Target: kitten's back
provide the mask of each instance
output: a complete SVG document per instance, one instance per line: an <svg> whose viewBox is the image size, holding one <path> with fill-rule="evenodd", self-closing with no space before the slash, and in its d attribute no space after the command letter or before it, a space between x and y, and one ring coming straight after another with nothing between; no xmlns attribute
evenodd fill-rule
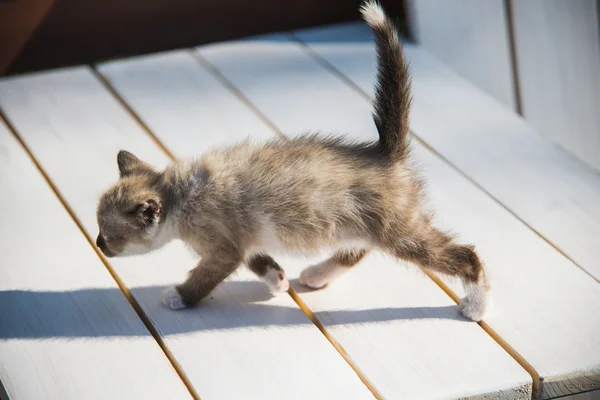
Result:
<svg viewBox="0 0 600 400"><path fill-rule="evenodd" d="M200 164L217 184L211 190L223 193L211 193L211 197L228 198L226 201L236 208L243 209L250 219L249 223L268 237L275 235L283 242L280 246L306 251L333 244L353 236L362 237L382 224L388 216L387 210L397 210L400 204L410 214L410 209L418 205L420 187L412 172L402 164L391 163L374 143L345 143L339 138L321 138L311 135L292 140L275 140L261 146L245 143L231 148L209 153L202 158Z"/></svg>

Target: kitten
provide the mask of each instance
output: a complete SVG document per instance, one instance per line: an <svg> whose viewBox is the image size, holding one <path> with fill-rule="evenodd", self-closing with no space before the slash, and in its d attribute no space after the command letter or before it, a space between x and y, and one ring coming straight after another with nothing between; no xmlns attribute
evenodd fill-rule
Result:
<svg viewBox="0 0 600 400"><path fill-rule="evenodd" d="M159 172L127 151L120 151L117 158L121 179L100 198L97 215L100 232L96 243L107 257L152 251L175 239L182 239L202 258L183 283L166 291L163 301L171 310L194 306L243 263L265 281L273 291L286 291L290 287L284 272L270 254L279 251L295 254L312 254L324 249L332 249L332 258L303 270L299 283L315 289L324 287L359 263L369 251L378 250L415 264L425 270L461 278L467 294L459 306L463 315L475 321L481 320L486 310L489 287L483 267L473 247L455 243L451 237L432 226L429 214L422 209L423 184L409 164L409 135L410 79L395 27L376 2L368 2L361 7L362 17L373 30L377 49L378 67L373 117L379 134L378 142L350 143L339 137L321 137L306 135L293 139L274 139L258 146L245 142L219 150L209 152L196 161L176 162Z"/></svg>

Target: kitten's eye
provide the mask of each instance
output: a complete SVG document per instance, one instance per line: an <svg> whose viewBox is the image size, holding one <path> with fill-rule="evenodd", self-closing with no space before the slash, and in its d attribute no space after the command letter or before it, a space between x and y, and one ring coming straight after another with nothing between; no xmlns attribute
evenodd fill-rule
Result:
<svg viewBox="0 0 600 400"><path fill-rule="evenodd" d="M142 203L137 205L136 206L128 211L127 210L127 214L136 215L137 215L141 214L144 210L148 208L147 204L146 203Z"/></svg>

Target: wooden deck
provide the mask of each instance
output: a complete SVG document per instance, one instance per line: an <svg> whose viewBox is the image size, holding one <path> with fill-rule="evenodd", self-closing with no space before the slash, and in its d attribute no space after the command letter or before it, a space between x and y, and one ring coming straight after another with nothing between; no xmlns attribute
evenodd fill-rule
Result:
<svg viewBox="0 0 600 400"><path fill-rule="evenodd" d="M414 95L412 122L416 160L421 164L438 224L477 246L490 271L495 308L486 321L478 324L462 319L455 306L463 291L457 283L430 277L375 253L329 289L311 292L299 287L294 279L311 260L278 259L293 280L290 295L270 296L266 286L242 268L197 308L173 313L159 303L163 287L182 280L194 260L179 242L150 255L106 261L92 245L97 232L95 209L100 193L117 178L116 152L124 148L161 168L172 158L194 156L212 147L248 138L257 140L311 130L342 132L359 139L377 137L371 114L371 96L375 73L375 58L370 33L362 22L298 31L108 62L0 79L0 185L4 194L0 199L0 398L21 399L335 399L339 398L434 399L546 399L600 390L600 175L545 140L510 110L462 79L419 47L407 43L406 52L412 68Z"/></svg>

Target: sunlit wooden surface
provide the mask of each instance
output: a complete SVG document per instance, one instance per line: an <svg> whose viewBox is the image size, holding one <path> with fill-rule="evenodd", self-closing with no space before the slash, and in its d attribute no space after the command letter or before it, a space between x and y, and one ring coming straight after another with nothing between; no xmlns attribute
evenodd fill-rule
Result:
<svg viewBox="0 0 600 400"><path fill-rule="evenodd" d="M477 398L527 399L532 397L551 398L600 388L600 185L600 176L549 143L503 105L467 83L419 47L405 47L413 74L414 104L411 122L416 161L421 165L439 225L477 246L490 271L495 303L489 318L481 325L466 320L457 313L455 299L463 294L459 284L428 278L413 267L373 254L329 289L313 292L301 288L294 279L312 260L280 258L296 292L272 297L266 286L243 268L196 308L178 312L168 310L160 304L161 289L184 279L195 258L178 242L155 254L103 262L88 241L96 236L95 207L100 193L117 178L116 152L124 148L160 168L172 157L192 157L217 146L249 138L254 141L316 130L348 134L353 139L376 139L370 101L375 72L374 50L367 27L358 23L273 35L108 62L0 79L0 104L4 121L0 127L0 255L0 380L10 399L87 398L318 399L351 398L421 399Z"/></svg>

